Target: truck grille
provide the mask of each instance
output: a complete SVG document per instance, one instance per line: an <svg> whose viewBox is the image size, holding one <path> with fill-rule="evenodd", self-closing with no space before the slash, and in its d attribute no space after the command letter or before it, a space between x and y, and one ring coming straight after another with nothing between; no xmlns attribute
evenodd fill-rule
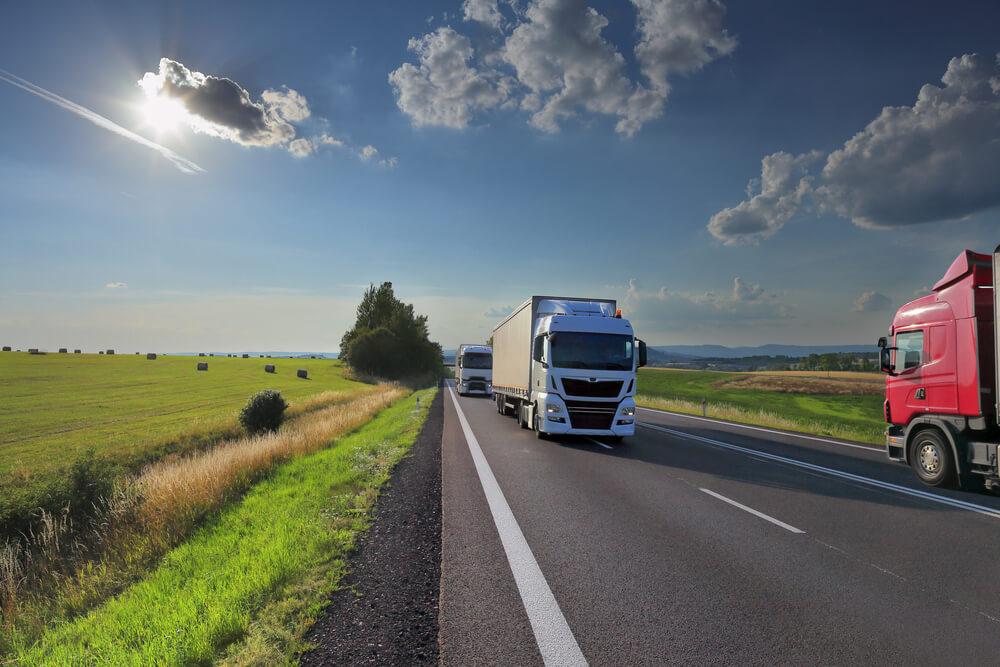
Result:
<svg viewBox="0 0 1000 667"><path fill-rule="evenodd" d="M567 400L566 403L569 415L571 428L584 429L610 429L617 410L617 404L594 401L579 401Z"/></svg>
<svg viewBox="0 0 1000 667"><path fill-rule="evenodd" d="M567 395L593 397L616 398L620 394L623 382L616 380L601 380L593 382L586 380L567 378L562 379L563 386Z"/></svg>

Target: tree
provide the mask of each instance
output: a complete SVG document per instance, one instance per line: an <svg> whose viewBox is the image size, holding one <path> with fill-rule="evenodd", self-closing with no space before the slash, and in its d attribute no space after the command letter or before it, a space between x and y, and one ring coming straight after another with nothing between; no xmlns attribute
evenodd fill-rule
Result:
<svg viewBox="0 0 1000 667"><path fill-rule="evenodd" d="M426 316L415 314L412 304L405 304L395 297L391 282L384 282L380 286L370 285L357 309L357 319L354 327L345 333L341 341L340 356L351 368L362 373L392 379L415 376L439 371L442 364L442 354L440 345L429 340Z"/></svg>

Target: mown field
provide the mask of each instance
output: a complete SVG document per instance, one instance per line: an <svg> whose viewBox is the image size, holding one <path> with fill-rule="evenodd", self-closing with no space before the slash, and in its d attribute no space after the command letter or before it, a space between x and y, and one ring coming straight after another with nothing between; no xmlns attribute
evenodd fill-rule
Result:
<svg viewBox="0 0 1000 667"><path fill-rule="evenodd" d="M701 402L705 399L707 412L710 417L825 435L881 445L885 426L882 413L884 378L878 374L839 372L804 372L738 373L647 368L640 371L638 389L640 405L701 415Z"/></svg>
<svg viewBox="0 0 1000 667"><path fill-rule="evenodd" d="M0 354L0 526L20 526L19 517L35 503L57 504L66 493L65 482L69 467L91 449L99 462L128 469L168 454L202 448L219 439L239 434L235 415L251 394L266 387L279 390L295 411L317 404L332 403L371 390L373 386L349 379L338 361L291 359L164 357L148 361L144 355L49 354L43 355L9 352ZM309 379L298 379L294 373L300 368L308 370ZM207 373L195 370L199 360L210 364ZM263 372L265 363L276 365L276 374Z"/></svg>

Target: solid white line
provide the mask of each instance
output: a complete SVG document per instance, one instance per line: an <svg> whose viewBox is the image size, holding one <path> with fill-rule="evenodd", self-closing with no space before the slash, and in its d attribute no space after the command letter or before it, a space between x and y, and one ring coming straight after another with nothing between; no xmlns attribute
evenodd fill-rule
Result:
<svg viewBox="0 0 1000 667"><path fill-rule="evenodd" d="M715 492L705 488L699 488L699 490L705 493L736 507L785 529L792 533L801 534L806 532L781 521L777 519L733 500Z"/></svg>
<svg viewBox="0 0 1000 667"><path fill-rule="evenodd" d="M589 440L595 444L596 444L606 449L612 450L615 448L613 447L593 438L586 438Z"/></svg>
<svg viewBox="0 0 1000 667"><path fill-rule="evenodd" d="M448 388L505 552L540 652L545 665L587 665L586 661L564 616L505 498L473 432L461 408L453 389L449 383Z"/></svg>
<svg viewBox="0 0 1000 667"><path fill-rule="evenodd" d="M643 407L637 409L674 416L744 429L764 432L797 438L841 446L885 453L885 448L876 446L863 445L825 438L756 426L735 423L723 420L701 417L675 412Z"/></svg>
<svg viewBox="0 0 1000 667"><path fill-rule="evenodd" d="M1000 510L915 489L798 460L724 442L648 423L641 423L640 426L738 452L743 454L790 465L890 491L944 505L973 512L1000 520Z"/></svg>

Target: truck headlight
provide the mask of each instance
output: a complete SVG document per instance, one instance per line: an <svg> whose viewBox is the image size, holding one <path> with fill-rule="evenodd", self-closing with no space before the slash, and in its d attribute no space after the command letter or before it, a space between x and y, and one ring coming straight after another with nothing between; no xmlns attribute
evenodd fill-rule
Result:
<svg viewBox="0 0 1000 667"><path fill-rule="evenodd" d="M634 416L635 412L635 406L627 406L623 407L621 412L622 416L630 417Z"/></svg>
<svg viewBox="0 0 1000 667"><path fill-rule="evenodd" d="M557 414L562 413L562 407L557 404L550 404L552 403L546 405L546 411L551 414Z"/></svg>

